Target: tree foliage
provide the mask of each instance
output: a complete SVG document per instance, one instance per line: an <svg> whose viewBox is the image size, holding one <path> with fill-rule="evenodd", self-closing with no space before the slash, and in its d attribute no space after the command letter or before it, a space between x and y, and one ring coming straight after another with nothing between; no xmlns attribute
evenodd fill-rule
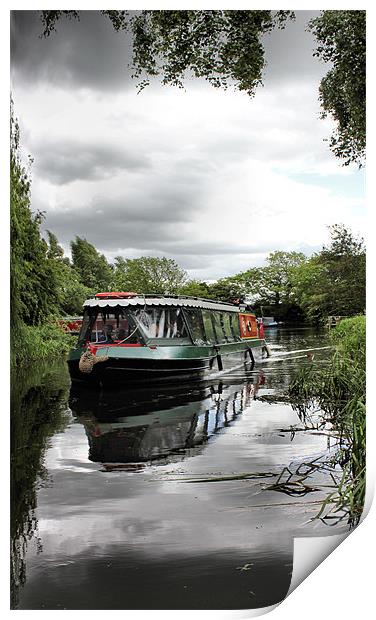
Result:
<svg viewBox="0 0 376 620"><path fill-rule="evenodd" d="M274 307L274 312L278 311L278 307L282 304L288 305L296 301L294 293L293 276L295 269L299 267L306 259L304 254L296 252L290 252L276 251L269 254L266 260L266 265L258 268L254 267L242 272L231 278L226 280L232 284L233 290L244 296L245 295L251 298L256 305L269 305Z"/></svg>
<svg viewBox="0 0 376 620"><path fill-rule="evenodd" d="M345 165L355 162L362 164L365 158L366 138L366 12L362 10L341 11L330 10L324 11L320 16L310 22L309 27L316 37L318 44L315 55L332 65L325 77L321 80L319 97L323 111L322 117L332 116L336 123L336 128L330 140L330 147L335 155L343 160Z"/></svg>
<svg viewBox="0 0 376 620"><path fill-rule="evenodd" d="M330 226L331 242L328 248L324 246L321 252L315 255L296 272L294 284L299 303L305 311L309 319L319 321L330 315L351 316L364 313L366 298L366 252L363 240L355 238L343 225Z"/></svg>
<svg viewBox="0 0 376 620"><path fill-rule="evenodd" d="M48 243L48 256L53 259L54 267L58 284L58 295L59 313L66 315L76 315L82 313L83 302L88 298L94 295L96 291L86 286L82 282L78 273L72 266L68 257L64 256L64 250L59 244L57 238L51 231L47 231Z"/></svg>
<svg viewBox="0 0 376 620"><path fill-rule="evenodd" d="M147 76L143 84L148 84L148 76L161 75L163 84L170 84L182 87L184 78L190 75L200 78L204 78L215 87L227 88L231 84L235 84L237 89L253 95L256 87L262 83L262 72L265 62L262 35L272 30L277 23L283 24L289 12L279 12L275 15L270 11L241 11L209 10L203 11L185 10L183 11L143 11L133 17L131 24L133 39L135 77Z"/></svg>
<svg viewBox="0 0 376 620"><path fill-rule="evenodd" d="M211 286L204 282L195 279L191 279L186 281L179 289L179 294L193 297L208 298L212 298Z"/></svg>
<svg viewBox="0 0 376 620"><path fill-rule="evenodd" d="M97 292L111 290L113 285L113 270L104 255L99 253L93 244L89 243L86 239L76 236L74 241L71 242L72 261L73 267L79 276L81 283L86 287L90 289L97 289Z"/></svg>
<svg viewBox="0 0 376 620"><path fill-rule="evenodd" d="M11 324L13 328L23 323L29 325L37 325L41 323L53 312L57 309L58 301L58 284L53 260L48 255L48 246L41 236L40 226L44 216L40 213L32 213L30 206L30 180L28 172L22 163L19 151L19 129L17 121L14 117L12 104L11 109L10 170L10 199L11 267Z"/></svg>
<svg viewBox="0 0 376 620"><path fill-rule="evenodd" d="M141 78L140 87L145 87L153 76L162 75L162 84L170 84L181 87L185 78L192 76L205 79L215 87L227 88L230 84L252 96L256 87L262 83L262 73L265 63L262 36L277 26L283 27L287 19L294 17L292 11L245 10L143 10L130 13L123 11L102 11L110 20L116 31L129 29L132 35L133 47L133 56L132 61L133 77ZM55 30L57 21L64 15L69 18L79 18L79 11L42 11L41 17L44 28L43 35L48 36Z"/></svg>
<svg viewBox="0 0 376 620"><path fill-rule="evenodd" d="M187 274L173 259L154 257L142 257L134 259L125 259L117 256L115 264L115 279L116 287L121 290L132 291L140 293L149 294L153 293L158 294L175 294L179 292L187 279Z"/></svg>
<svg viewBox="0 0 376 620"><path fill-rule="evenodd" d="M259 287L259 293L262 299L276 306L283 304L289 304L295 302L293 282L293 275L295 271L306 259L304 254L297 252L292 252L276 251L269 254L266 267L262 268Z"/></svg>

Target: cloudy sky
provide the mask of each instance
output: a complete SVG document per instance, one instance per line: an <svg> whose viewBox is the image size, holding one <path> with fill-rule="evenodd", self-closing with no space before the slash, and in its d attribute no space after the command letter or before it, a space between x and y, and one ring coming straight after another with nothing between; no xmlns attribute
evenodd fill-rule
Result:
<svg viewBox="0 0 376 620"><path fill-rule="evenodd" d="M330 153L326 140L331 136L331 121L319 119L318 84L328 68L312 56L314 40L304 27L314 12L298 11L296 22L265 37L267 66L264 72L264 87L257 90L255 98L230 90L224 93L199 80L187 81L183 90L154 83L139 94L127 68L130 47L126 35L114 32L109 21L95 12L85 11L80 22L62 19L50 39L40 39L41 25L37 11L13 11L11 33L12 89L24 151L32 156L32 209L46 212L45 226L56 234L67 253L74 235L84 236L108 257L168 256L175 259L194 278L213 280L263 263L269 252L276 250L298 250L310 255L328 241L328 224L343 223L357 235L365 233L364 173L355 167L343 167Z"/></svg>

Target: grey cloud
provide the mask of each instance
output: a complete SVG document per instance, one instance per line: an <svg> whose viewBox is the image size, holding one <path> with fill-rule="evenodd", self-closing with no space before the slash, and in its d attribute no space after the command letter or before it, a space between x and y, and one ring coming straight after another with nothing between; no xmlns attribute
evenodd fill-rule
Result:
<svg viewBox="0 0 376 620"><path fill-rule="evenodd" d="M77 205L69 205L54 211L48 210L45 205L34 205L36 208L47 211L45 226L53 231L63 243L67 243L72 237L72 231L79 236L84 236L98 247L109 251L120 247L145 248L159 247L165 243L177 238L177 225L180 233L182 225L192 220L193 214L200 206L195 189L182 181L178 184L172 183L168 186L155 188L152 182L144 190L142 194L130 190L126 196L113 199L97 196L90 204L83 208Z"/></svg>
<svg viewBox="0 0 376 620"><path fill-rule="evenodd" d="M312 34L306 31L308 23L311 19L319 15L321 11L295 10L296 18L295 22L287 22L286 28L282 30L276 29L264 36L263 42L265 50L266 67L264 71L264 82L266 89L269 85L304 80L321 79L326 67L313 57L313 51L316 45L316 41Z"/></svg>
<svg viewBox="0 0 376 620"><path fill-rule="evenodd" d="M32 151L35 155L36 170L40 177L45 178L54 183L60 185L77 180L91 180L96 181L110 177L121 171L140 171L150 168L151 164L147 156L135 153L133 149L129 152L110 145L85 144L72 141L61 143L44 142L34 145Z"/></svg>
<svg viewBox="0 0 376 620"><path fill-rule="evenodd" d="M119 212L115 214L105 208L86 214L73 209L67 211L49 212L46 218L45 227L53 231L62 243L66 244L76 235L87 238L92 243L103 251L119 248L139 248L146 249L154 246L155 235L166 241L174 237L173 223L160 223L148 222L144 211L138 221L125 212Z"/></svg>
<svg viewBox="0 0 376 620"><path fill-rule="evenodd" d="M12 11L11 34L11 50L12 66L15 82L19 76L22 81L31 83L46 82L65 88L73 87L115 91L134 87L128 69L130 42L125 32L116 33L108 19L100 15L98 11L81 11L80 21L61 18L57 24L57 32L53 32L48 38L39 38L43 28L40 19L40 11Z"/></svg>
<svg viewBox="0 0 376 620"><path fill-rule="evenodd" d="M91 203L90 208L81 209L72 207L48 212L44 226L53 231L64 245L68 246L73 234L85 237L103 252L114 253L126 256L133 252L172 256L184 267L198 269L206 267L208 261L221 257L243 256L246 261L271 251L268 243L238 243L218 241L194 240L188 234L184 237L184 226L191 221L200 205L192 202L186 197L177 194L172 191L161 191L158 195L135 199L128 203L126 199L108 200L97 199ZM276 243L274 249L285 249L282 240L280 246ZM142 199L142 211L139 203Z"/></svg>
<svg viewBox="0 0 376 620"><path fill-rule="evenodd" d="M189 241L191 240L176 241L174 238L166 247L169 253L179 256L181 260L190 261L197 258L199 262L203 256L244 255L244 256L264 253L269 248L269 244L260 244L253 242L245 245L240 242L235 244L221 241ZM154 246L158 247L158 241ZM198 262L195 266L200 266ZM278 246L276 249L280 249Z"/></svg>

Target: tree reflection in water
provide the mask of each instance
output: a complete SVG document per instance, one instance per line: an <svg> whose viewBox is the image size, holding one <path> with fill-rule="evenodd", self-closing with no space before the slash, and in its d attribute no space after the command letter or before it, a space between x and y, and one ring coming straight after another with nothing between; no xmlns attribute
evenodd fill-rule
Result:
<svg viewBox="0 0 376 620"><path fill-rule="evenodd" d="M38 536L38 526L35 514L37 489L48 482L48 473L44 466L44 456L50 437L65 428L71 418L68 403L70 381L64 361L51 366L43 365L12 373L11 382L11 541L11 608L16 608L18 603L19 589L26 581L26 569L25 560L28 542L34 538L38 549L42 548Z"/></svg>

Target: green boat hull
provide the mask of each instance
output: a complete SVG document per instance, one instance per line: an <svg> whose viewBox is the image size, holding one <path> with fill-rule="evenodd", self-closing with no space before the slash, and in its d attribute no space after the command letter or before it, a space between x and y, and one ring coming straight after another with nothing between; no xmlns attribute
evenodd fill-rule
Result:
<svg viewBox="0 0 376 620"><path fill-rule="evenodd" d="M103 346L96 351L96 359L103 357L103 361L94 364L90 373L82 373L79 367L79 361L85 349L81 347L76 348L71 351L68 361L70 373L73 380L105 386L115 384L128 387L142 383L156 383L175 382L210 379L245 365L253 365L267 355L267 348L264 340L256 338L237 342L203 346L187 345L127 347L123 346Z"/></svg>

